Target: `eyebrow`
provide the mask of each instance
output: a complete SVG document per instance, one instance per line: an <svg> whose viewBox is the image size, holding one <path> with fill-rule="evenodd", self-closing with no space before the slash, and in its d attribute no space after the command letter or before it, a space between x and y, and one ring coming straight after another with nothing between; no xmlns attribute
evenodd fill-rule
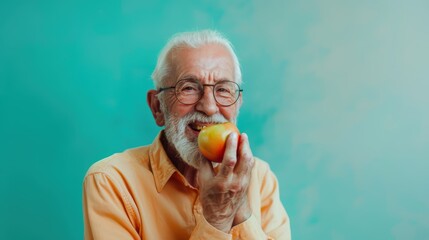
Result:
<svg viewBox="0 0 429 240"><path fill-rule="evenodd" d="M200 81L200 79L194 75L186 75L183 77L178 79L177 81L186 80L196 80Z"/></svg>
<svg viewBox="0 0 429 240"><path fill-rule="evenodd" d="M186 80L195 80L201 82L201 79L194 75L185 75L185 76L177 80L177 81ZM235 82L227 78L221 78L219 79L215 79L215 82L228 81L230 81Z"/></svg>

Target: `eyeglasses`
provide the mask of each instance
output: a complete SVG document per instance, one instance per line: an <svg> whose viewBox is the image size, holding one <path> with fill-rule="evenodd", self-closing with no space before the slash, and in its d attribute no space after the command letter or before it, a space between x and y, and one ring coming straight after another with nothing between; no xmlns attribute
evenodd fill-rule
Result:
<svg viewBox="0 0 429 240"><path fill-rule="evenodd" d="M240 89L240 86L236 82L226 80L220 81L214 84L201 84L198 80L194 79L182 79L177 82L175 86L172 86L163 88L159 88L159 93L165 90L174 89L175 91L175 95L178 101L183 104L187 105L191 105L196 103L203 97L204 93L204 87L207 86L213 87L213 95L216 102L220 105L225 107L233 105L238 99L243 89Z"/></svg>

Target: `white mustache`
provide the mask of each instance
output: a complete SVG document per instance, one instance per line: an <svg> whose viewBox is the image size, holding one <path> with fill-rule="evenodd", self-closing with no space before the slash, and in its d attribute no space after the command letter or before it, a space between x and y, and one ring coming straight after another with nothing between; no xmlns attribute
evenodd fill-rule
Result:
<svg viewBox="0 0 429 240"><path fill-rule="evenodd" d="M184 116L181 120L180 118L180 123L186 126L187 125L193 122L199 121L198 122L217 123L224 123L229 121L222 115L221 114L217 114L210 116L205 115L201 113L195 112L193 112L189 114Z"/></svg>

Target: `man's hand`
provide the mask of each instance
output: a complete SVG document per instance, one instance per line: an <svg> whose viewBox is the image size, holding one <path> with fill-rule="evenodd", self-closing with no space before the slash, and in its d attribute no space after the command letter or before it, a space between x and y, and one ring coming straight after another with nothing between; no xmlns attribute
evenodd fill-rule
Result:
<svg viewBox="0 0 429 240"><path fill-rule="evenodd" d="M216 174L211 164L208 160L203 160L200 167L198 176L200 200L202 205L204 216L209 223L221 231L228 233L232 227L244 221L250 217L252 213L248 204L247 195L251 174L254 163L253 156L249 144L248 138L246 134L242 134L239 141L236 133L231 133L227 139L226 148L222 162Z"/></svg>

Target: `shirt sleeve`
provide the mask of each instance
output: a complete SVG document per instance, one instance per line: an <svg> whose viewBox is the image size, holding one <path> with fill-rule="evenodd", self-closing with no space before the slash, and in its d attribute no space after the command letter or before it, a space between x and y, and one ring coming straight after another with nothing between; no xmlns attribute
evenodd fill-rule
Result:
<svg viewBox="0 0 429 240"><path fill-rule="evenodd" d="M262 177L260 192L261 192L261 221L259 222L256 216L252 215L249 219L235 226L230 230L235 239L239 239L258 240L262 239L277 240L291 240L291 235L289 218L280 200L277 180L273 172L267 167Z"/></svg>
<svg viewBox="0 0 429 240"><path fill-rule="evenodd" d="M86 176L83 188L83 204L85 233L84 234L85 240L100 239L107 240L112 239L140 239L138 232L137 232L135 212L132 208L129 200L119 186L114 180L104 173L93 173Z"/></svg>

